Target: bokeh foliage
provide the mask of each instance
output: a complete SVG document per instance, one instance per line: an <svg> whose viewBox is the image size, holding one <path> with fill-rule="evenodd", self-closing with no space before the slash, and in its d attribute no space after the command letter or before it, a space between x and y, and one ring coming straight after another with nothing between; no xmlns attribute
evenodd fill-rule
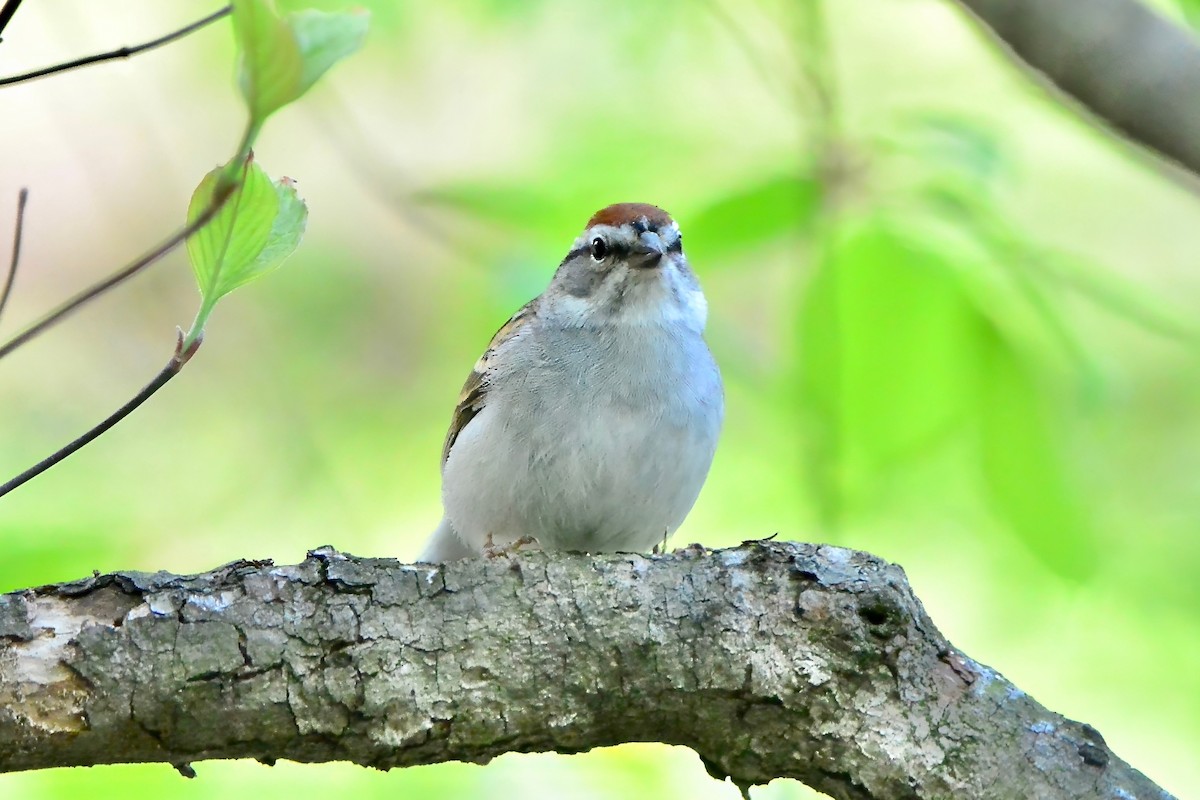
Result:
<svg viewBox="0 0 1200 800"><path fill-rule="evenodd" d="M457 387L494 328L538 290L591 210L620 199L657 202L674 213L711 303L710 341L727 378L729 420L711 479L679 539L720 546L771 533L868 549L904 564L933 617L954 641L1056 710L1096 725L1121 755L1182 797L1200 790L1200 590L1200 435L1198 349L1200 202L1151 165L1081 122L1015 72L948 4L936 1L559 3L482 0L456 5L369 2L373 31L362 52L272 123L261 148L300 182L312 211L305 243L286 268L225 302L197 363L120 430L0 504L0 590L119 568L199 570L242 556L293 560L326 541L351 552L411 556L438 518L437 453ZM178 223L196 177L226 157L239 111L229 95L232 37L228 24L122 68L0 94L0 118L21 120L0 143L31 152L30 167L2 171L58 213L29 229L27 267L10 310L47 304L89 268L101 273ZM135 791L184 797L418 793L457 797L535 791L577 797L737 796L709 779L686 751L637 746L577 757L507 757L483 769L452 764L385 775L338 767L199 764L200 780L185 783L164 766L0 777L0 794L21 799ZM163 336L195 302L182 259L4 366L5 460L18 469L120 397L158 363ZM0 51L35 66L70 44L86 50L139 38L126 21L97 19L82 2L76 29L27 3ZM86 126L118 132L86 159L42 156L38 145L60 127ZM153 36L178 22L169 9L133 0ZM126 190L106 217L104 170L118 164ZM155 97L149 151L138 150L141 97ZM135 97L115 116L86 98L126 90ZM803 788L778 783L755 797L809 797ZM74 237L61 237L65 219L100 220ZM54 186L65 162L80 182Z"/></svg>

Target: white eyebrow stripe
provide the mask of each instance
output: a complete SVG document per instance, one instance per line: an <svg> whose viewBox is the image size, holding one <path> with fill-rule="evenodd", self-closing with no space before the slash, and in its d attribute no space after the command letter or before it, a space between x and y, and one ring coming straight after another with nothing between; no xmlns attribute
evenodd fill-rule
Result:
<svg viewBox="0 0 1200 800"><path fill-rule="evenodd" d="M607 224L598 224L587 229L573 242L572 251L588 247L593 239L599 236L611 241L630 243L636 242L640 234L631 223L620 226L615 226ZM681 239L680 229L676 223L655 229L658 234L668 246L678 243Z"/></svg>

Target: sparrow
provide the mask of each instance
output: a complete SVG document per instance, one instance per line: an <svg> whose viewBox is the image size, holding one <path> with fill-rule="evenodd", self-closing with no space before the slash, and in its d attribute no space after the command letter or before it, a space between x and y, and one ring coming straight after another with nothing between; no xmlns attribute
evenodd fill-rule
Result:
<svg viewBox="0 0 1200 800"><path fill-rule="evenodd" d="M708 305L684 254L679 226L663 209L644 203L619 203L596 212L559 265L547 289L512 316L494 336L462 388L443 447L441 469L444 516L419 555L420 562L437 563L478 556L533 540L543 549L594 552L643 552L664 542L681 525L696 500L712 463L724 414L723 388L719 370L703 338Z"/></svg>

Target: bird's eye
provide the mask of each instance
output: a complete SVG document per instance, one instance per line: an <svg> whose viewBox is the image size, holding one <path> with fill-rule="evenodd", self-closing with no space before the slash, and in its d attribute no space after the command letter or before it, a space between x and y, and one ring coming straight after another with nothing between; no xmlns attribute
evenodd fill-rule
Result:
<svg viewBox="0 0 1200 800"><path fill-rule="evenodd" d="M591 241L591 255L594 260L599 261L603 260L608 255L608 245L602 238L598 237Z"/></svg>

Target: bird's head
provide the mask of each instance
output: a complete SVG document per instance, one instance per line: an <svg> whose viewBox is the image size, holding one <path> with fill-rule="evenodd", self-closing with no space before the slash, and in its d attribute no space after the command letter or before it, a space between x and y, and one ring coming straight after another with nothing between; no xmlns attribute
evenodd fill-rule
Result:
<svg viewBox="0 0 1200 800"><path fill-rule="evenodd" d="M552 313L564 323L583 327L608 324L681 324L703 331L707 311L705 299L684 255L679 227L667 212L655 206L641 203L621 203L606 207L593 215L558 268L545 299L548 306L543 312Z"/></svg>

